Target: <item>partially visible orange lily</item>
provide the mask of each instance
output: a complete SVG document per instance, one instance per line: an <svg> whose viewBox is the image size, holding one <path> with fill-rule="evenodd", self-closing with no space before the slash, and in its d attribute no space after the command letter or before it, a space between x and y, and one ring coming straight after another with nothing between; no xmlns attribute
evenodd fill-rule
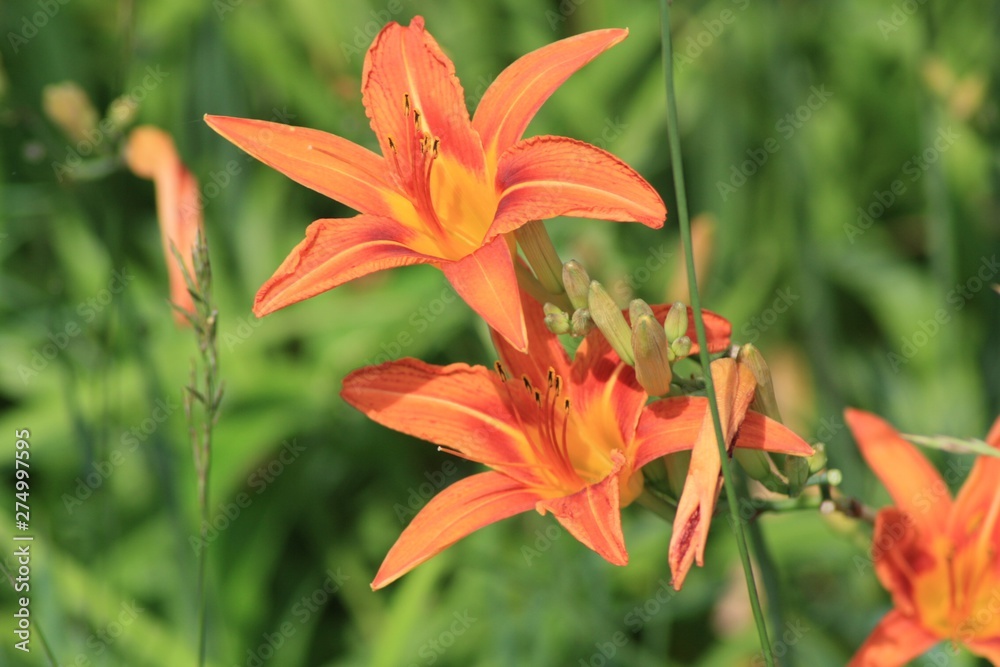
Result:
<svg viewBox="0 0 1000 667"><path fill-rule="evenodd" d="M512 258L513 232L528 222L565 215L640 222L655 229L662 226L667 211L655 190L625 163L597 147L568 138L544 136L521 140L522 134L543 102L574 72L628 35L626 30L611 29L589 32L551 44L513 62L488 88L471 121L451 62L417 16L408 27L391 22L378 34L366 56L362 78L363 102L381 148L381 156L342 138L311 129L237 118L206 115L207 124L246 152L302 184L361 212L354 218L317 220L307 230L305 238L258 292L253 311L259 317L370 273L398 266L427 263L439 267L461 297L516 348L525 350L526 334Z"/></svg>
<svg viewBox="0 0 1000 667"><path fill-rule="evenodd" d="M670 543L669 558L674 589L680 590L692 565L696 561L702 567L711 521L722 486L721 459L711 414L706 410L694 444L685 484L679 501ZM757 439L749 438L768 451L809 457L815 451L797 436L794 449L778 443L788 436L776 429L777 423L749 410L756 388L755 376L749 367L730 358L721 358L712 362L710 367L714 384L723 436L729 452L736 446L746 446L747 430L755 431L762 423L771 427L771 431L761 433Z"/></svg>
<svg viewBox="0 0 1000 667"><path fill-rule="evenodd" d="M540 306L524 294L520 296L529 307L526 316L527 337L532 355L523 354L500 335L493 336L500 358L494 370L460 364L437 367L410 358L356 371L345 379L342 395L347 402L381 424L439 445L445 451L486 465L493 470L471 476L444 489L417 514L392 547L371 586L381 588L470 533L502 519L533 509L542 514L550 512L574 537L615 565L626 565L628 558L620 523L620 509L631 503L643 490L641 467L657 457L692 447L707 410L706 398L667 398L646 406L648 397L636 381L633 369L621 361L598 331L591 333L582 343L571 363L558 338L545 328ZM795 453L808 446L784 427L759 415L749 417L737 437L737 445ZM712 348L728 346L729 323L716 315L709 335Z"/></svg>
<svg viewBox="0 0 1000 667"><path fill-rule="evenodd" d="M895 504L878 511L873 540L874 569L882 585L891 592L894 608L881 621L851 661L850 667L891 667L905 664L943 640L964 644L970 651L1000 665L1000 459L980 455L954 501L941 475L920 452L878 416L851 408L844 415L866 461L886 487ZM986 439L990 446L1000 449L1000 418L996 419Z"/></svg>
<svg viewBox="0 0 1000 667"><path fill-rule="evenodd" d="M139 126L130 133L125 148L124 155L127 165L136 176L154 181L157 211L170 286L171 301L177 308L193 314L194 306L181 266L171 248L177 248L190 277L195 277L192 251L203 225L198 182L181 161L172 138L167 132L152 126ZM185 325L189 322L181 313L174 311L174 318L177 325Z"/></svg>

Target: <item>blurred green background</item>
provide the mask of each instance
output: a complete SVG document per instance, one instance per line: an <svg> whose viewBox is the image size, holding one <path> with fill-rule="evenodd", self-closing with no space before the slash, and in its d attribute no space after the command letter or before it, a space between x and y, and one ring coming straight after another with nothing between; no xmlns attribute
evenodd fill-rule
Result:
<svg viewBox="0 0 1000 667"><path fill-rule="evenodd" d="M152 186L122 168L120 134L112 131L74 142L42 110L43 87L71 80L83 88L101 113L122 94L137 101L136 120L169 130L201 186L215 280L225 401L214 450L208 599L211 665L223 666L761 665L731 532L721 518L713 529L705 568L693 571L682 594L667 594L669 526L636 506L622 518L632 564L616 569L569 537L551 518L525 514L478 532L378 594L367 586L415 506L475 468L369 422L338 399L341 380L351 369L390 357L491 363L494 355L479 323L434 268L415 267L372 276L257 321L250 311L253 296L315 219L351 212L242 155L202 123L205 112L277 120L326 130L376 148L359 99L363 53L382 23L420 15L455 63L472 108L492 79L517 56L562 37L602 27L629 27L630 37L572 78L543 108L528 132L568 135L604 146L633 165L661 191L671 212L664 230L571 219L549 225L564 258L577 257L625 303L632 293L656 302L679 297L677 232L666 143L656 2L635 0L342 1L184 0L158 1L8 0L0 4L0 350L0 508L0 556L13 565L14 429L31 430L32 620L46 634L59 665L193 665L196 645L195 557L196 487L181 401L195 342L171 320ZM982 438L1000 405L1000 297L993 291L1000 248L1000 11L996 3L716 0L673 3L680 121L692 210L703 217L705 305L731 319L736 342L755 342L771 361L786 419L807 438L824 440L848 491L879 507L888 496L862 465L840 413L846 404L880 412L905 432ZM764 517L760 522L777 567L786 627L771 629L781 664L843 666L891 604L869 567L867 527L810 513ZM0 664L49 665L36 636L28 656L12 649L14 594L0 583ZM977 664L942 647L915 664ZM934 454L938 466L967 466L968 458ZM118 294L108 291L116 271L132 277Z"/></svg>

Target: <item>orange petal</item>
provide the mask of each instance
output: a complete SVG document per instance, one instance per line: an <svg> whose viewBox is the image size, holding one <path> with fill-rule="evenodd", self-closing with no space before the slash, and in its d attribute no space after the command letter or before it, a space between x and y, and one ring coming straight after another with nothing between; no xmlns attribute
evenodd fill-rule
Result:
<svg viewBox="0 0 1000 667"><path fill-rule="evenodd" d="M726 350L731 345L731 324L726 318L711 311L702 309L702 313L709 353L717 353ZM698 342L693 310L689 305L687 311L689 327L685 333L692 342L691 354L698 354L700 349ZM672 304L658 304L652 306L653 314L662 325Z"/></svg>
<svg viewBox="0 0 1000 667"><path fill-rule="evenodd" d="M365 215L347 219L327 219L315 221L306 229L306 238L296 246L270 279L263 285L256 296L253 310L256 316L260 317L328 290L354 279L377 271L401 266L439 261L434 258L410 250L406 244L410 238L410 232L391 219Z"/></svg>
<svg viewBox="0 0 1000 667"><path fill-rule="evenodd" d="M896 610L891 610L880 622L849 663L849 667L902 667L914 658L919 656L941 640L919 625L916 621Z"/></svg>
<svg viewBox="0 0 1000 667"><path fill-rule="evenodd" d="M915 447L901 438L896 430L882 419L872 414L849 407L845 412L845 418L867 463L883 483L898 508L910 515L914 521L932 530L944 530L953 504L947 487L937 471Z"/></svg>
<svg viewBox="0 0 1000 667"><path fill-rule="evenodd" d="M669 558L675 589L680 590L693 562L703 565L705 548L711 521L720 488L721 461L710 411L706 410L699 433L694 445L689 469L678 507L671 539ZM711 363L711 371L717 397L720 419L726 444L731 443L752 401L756 382L750 369L730 358L723 358Z"/></svg>
<svg viewBox="0 0 1000 667"><path fill-rule="evenodd" d="M675 397L658 400L648 405L642 413L637 428L635 465L637 469L660 457L680 451L692 449L703 425L708 408L707 398L699 397Z"/></svg>
<svg viewBox="0 0 1000 667"><path fill-rule="evenodd" d="M491 331L493 342L502 363L509 376L518 381L523 374L528 377L533 386L543 388L547 386L549 368L566 381L570 379L570 363L566 350L556 335L552 334L545 326L542 306L534 298L524 291L520 289L520 301L523 309L527 340L528 353L522 352L495 331Z"/></svg>
<svg viewBox="0 0 1000 667"><path fill-rule="evenodd" d="M427 135L440 140L439 151L442 156L456 160L471 172L485 176L485 160L479 135L473 130L461 85L456 77L454 65L425 28L423 18L416 15L407 28L394 22L387 24L376 37L366 56L362 77L363 102L385 157L399 153L401 165L411 165L412 151L418 150L418 144L406 140L414 131L414 111L419 113L418 127Z"/></svg>
<svg viewBox="0 0 1000 667"><path fill-rule="evenodd" d="M374 591L391 583L412 569L476 530L511 516L530 510L539 500L537 494L524 488L520 483L494 471L477 474L450 485L435 496L413 519L390 550L371 585Z"/></svg>
<svg viewBox="0 0 1000 667"><path fill-rule="evenodd" d="M513 146L501 155L497 175L497 188L502 192L495 219L487 236L511 232L531 220L547 219L558 216L575 216L620 221L637 221L653 228L661 228L667 212L659 194L634 170L616 157L590 144L563 137L541 136L525 140Z"/></svg>
<svg viewBox="0 0 1000 667"><path fill-rule="evenodd" d="M129 136L125 151L126 164L139 177L153 180L155 184L157 211L170 285L171 301L178 307L188 312L194 312L194 304L181 268L171 248L177 249L190 276L194 277L192 250L196 242L198 233L203 227L200 194L197 180L183 165L169 134L155 127L142 126L133 130ZM187 324L187 319L175 311L174 317L177 324Z"/></svg>
<svg viewBox="0 0 1000 667"><path fill-rule="evenodd" d="M613 468L606 478L597 484L590 485L570 496L538 501L536 508L541 513L552 512L563 526L578 540L613 564L623 566L629 562L620 523L619 473L625 462L624 456L617 451L612 454Z"/></svg>
<svg viewBox="0 0 1000 667"><path fill-rule="evenodd" d="M917 575L923 575L936 565L934 557L927 552L932 546L934 537L921 534L908 515L894 507L887 507L877 512L872 542L872 555L875 572L880 582L890 592L895 608L906 615L916 615L918 605L915 599L914 580ZM948 601L942 598L937 606L947 606ZM949 577L946 573L941 580L945 583Z"/></svg>
<svg viewBox="0 0 1000 667"><path fill-rule="evenodd" d="M971 641L965 643L966 647L973 653L988 660L995 665L1000 665L1000 638L983 641Z"/></svg>
<svg viewBox="0 0 1000 667"><path fill-rule="evenodd" d="M455 451L464 457L492 466L518 462L527 445L517 419L503 398L505 394L496 375L483 367L471 367L465 364L454 364L444 367L431 365L417 359L406 358L354 371L345 378L341 395L345 401L378 423L420 439L429 441Z"/></svg>
<svg viewBox="0 0 1000 667"><path fill-rule="evenodd" d="M996 493L1000 486L1000 458L988 456L978 456L969 475L958 494L950 518L949 530L953 540L961 544L975 532L985 530L990 534L981 536L994 544L1000 544L1000 523L997 519L1000 512L1000 494ZM1000 449L1000 418L998 418L987 437L987 441L990 446Z"/></svg>
<svg viewBox="0 0 1000 667"><path fill-rule="evenodd" d="M624 39L629 31L620 29L605 29L586 33L552 43L523 56L506 68L488 88L476 110L473 125L480 135L491 163L504 151L518 141L539 108L566 79L601 53Z"/></svg>
<svg viewBox="0 0 1000 667"><path fill-rule="evenodd" d="M528 343L526 327L518 291L518 286L509 247L504 237L498 237L478 250L458 261L441 263L441 267L446 277L465 302L517 350L526 351Z"/></svg>
<svg viewBox="0 0 1000 667"><path fill-rule="evenodd" d="M318 130L250 119L206 115L205 120L214 130L250 155L301 184L362 213L390 217L401 208L411 207L408 201L385 179L386 164L380 156L348 140Z"/></svg>
<svg viewBox="0 0 1000 667"><path fill-rule="evenodd" d="M759 413L748 410L733 442L734 447L763 450L774 453L798 456L811 456L816 452L808 443L786 426Z"/></svg>

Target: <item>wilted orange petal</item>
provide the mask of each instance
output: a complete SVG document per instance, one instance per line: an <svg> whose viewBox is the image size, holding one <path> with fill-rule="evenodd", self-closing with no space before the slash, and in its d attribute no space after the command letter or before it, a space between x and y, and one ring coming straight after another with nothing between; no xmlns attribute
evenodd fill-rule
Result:
<svg viewBox="0 0 1000 667"><path fill-rule="evenodd" d="M497 176L497 186L501 191L501 199L489 235L509 233L529 221L547 219L558 216L575 216L620 221L637 221L653 228L661 228L667 212L659 194L634 170L616 157L592 145L565 137L539 136L522 141L501 154Z"/></svg>
<svg viewBox="0 0 1000 667"><path fill-rule="evenodd" d="M566 79L601 53L624 39L629 31L621 29L605 29L586 33L555 42L523 56L506 68L488 88L476 110L473 125L481 136L488 156L493 159L519 140L538 109Z"/></svg>
<svg viewBox="0 0 1000 667"><path fill-rule="evenodd" d="M943 531L946 527L952 503L949 490L937 471L915 447L901 438L896 430L882 419L872 414L849 407L845 412L845 418L867 463L883 483L891 496L896 507L909 514L914 521L934 530Z"/></svg>
<svg viewBox="0 0 1000 667"><path fill-rule="evenodd" d="M411 165L409 152L417 150L416 145L405 140L413 134L414 110L420 113L420 126L430 136L440 140L439 151L441 156L455 160L471 172L482 176L485 182L485 162L481 140L472 127L461 86L455 74L454 66L425 28L423 18L416 15L408 27L391 22L377 35L366 56L362 77L363 102L386 158L399 151L403 165ZM404 101L406 95L409 99L408 110ZM395 148L388 143L392 137Z"/></svg>
<svg viewBox="0 0 1000 667"><path fill-rule="evenodd" d="M619 473L625 461L623 455L617 451L612 454L613 468L606 478L597 484L589 485L572 496L542 500L537 503L537 508L540 513L551 512L575 538L613 564L623 566L629 562L620 523L620 504Z"/></svg>
<svg viewBox="0 0 1000 667"><path fill-rule="evenodd" d="M471 308L485 320L487 324L509 341L514 348L521 351L527 351L527 332L511 255L507 242L503 237L498 237L459 261L441 263L441 269L456 291Z"/></svg>
<svg viewBox="0 0 1000 667"><path fill-rule="evenodd" d="M296 246L270 279L261 287L255 299L253 312L259 317L316 295L356 278L376 271L400 266L432 262L438 259L412 251L405 245L412 233L391 219L365 215L347 219L328 219L315 221L306 229L306 238Z"/></svg>
<svg viewBox="0 0 1000 667"><path fill-rule="evenodd" d="M139 177L154 180L157 210L170 285L171 301L179 308L188 312L194 312L194 304L181 268L171 248L175 248L181 256L190 276L194 277L192 250L203 223L198 182L182 163L170 135L154 126L139 126L129 136L125 150L125 160L130 169ZM187 324L187 319L175 311L174 318L178 324Z"/></svg>
<svg viewBox="0 0 1000 667"><path fill-rule="evenodd" d="M893 609L885 616L852 659L848 667L901 667L939 642L941 639L929 633L914 620Z"/></svg>
<svg viewBox="0 0 1000 667"><path fill-rule="evenodd" d="M702 566L711 520L720 488L721 460L710 411L706 410L700 431L693 448L691 461L675 519L671 538L669 558L675 589L680 590L691 566L695 559ZM752 401L756 382L749 368L727 357L711 363L711 371L716 393L723 435L727 446L731 443Z"/></svg>
<svg viewBox="0 0 1000 667"><path fill-rule="evenodd" d="M402 209L410 207L409 202L386 181L386 164L380 156L350 141L322 131L270 122L232 117L205 115L205 122L222 136L252 156L303 185L362 213L380 216L390 216Z"/></svg>
<svg viewBox="0 0 1000 667"><path fill-rule="evenodd" d="M524 436L516 417L501 396L502 389L495 374L482 367L471 367L465 364L454 364L444 367L431 365L417 359L406 358L378 366L366 367L353 372L345 378L341 395L345 401L378 423L420 439L432 442L455 451L467 458L488 464L499 461L509 463L518 461L524 448Z"/></svg>
<svg viewBox="0 0 1000 667"><path fill-rule="evenodd" d="M506 518L532 509L539 500L538 496L510 478L495 472L485 472L460 480L441 491L416 515L390 550L371 585L374 591L391 583L412 569L476 530Z"/></svg>

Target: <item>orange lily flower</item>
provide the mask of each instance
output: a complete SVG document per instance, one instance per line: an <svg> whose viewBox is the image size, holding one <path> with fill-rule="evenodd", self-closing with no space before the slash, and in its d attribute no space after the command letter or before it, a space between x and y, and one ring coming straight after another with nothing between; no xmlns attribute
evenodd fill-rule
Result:
<svg viewBox="0 0 1000 667"><path fill-rule="evenodd" d="M669 558L674 589L680 590L694 561L703 566L708 535L717 500L722 488L721 461L711 413L706 410L693 448L687 476L679 503L670 542ZM748 410L756 388L756 380L749 367L730 358L720 358L710 365L723 433L729 453L736 446L745 446L746 431L758 429L762 423L773 428L779 424ZM793 448L782 441L787 437L781 432L765 432L752 441L769 451L801 456L810 456L815 452L809 445L796 436Z"/></svg>
<svg viewBox="0 0 1000 667"><path fill-rule="evenodd" d="M203 224L198 182L181 161L172 138L167 132L152 126L139 126L129 134L124 153L126 164L136 176L154 181L158 216L165 258L167 264L172 304L189 313L194 313L194 304L183 275L182 269L170 247L176 247L190 276L194 278L192 251ZM186 318L175 310L174 317L177 325L188 325Z"/></svg>
<svg viewBox="0 0 1000 667"><path fill-rule="evenodd" d="M881 509L876 516L873 543L874 570L883 586L891 592L894 608L881 621L851 661L851 667L888 667L905 664L944 639L963 644L972 652L1000 665L1000 459L980 455L954 501L941 475L920 452L877 415L850 408L844 414L866 461L886 487L896 505ZM1000 418L996 419L986 440L993 448L1000 448Z"/></svg>
<svg viewBox="0 0 1000 667"><path fill-rule="evenodd" d="M661 198L643 178L616 157L594 146L565 137L542 136L521 140L522 134L543 102L574 72L628 35L626 30L598 30L556 42L524 56L502 72L487 90L471 121L453 65L417 16L407 28L392 22L381 31L368 51L363 70L362 100L381 148L381 156L342 138L312 129L238 118L205 116L209 126L251 155L302 184L361 212L355 218L318 220L255 297L254 313L259 317L370 273L398 266L427 263L439 267L460 296L497 331L519 349L526 349L525 329L508 234L531 221L567 215L639 222L658 229L667 215Z"/></svg>
<svg viewBox="0 0 1000 667"><path fill-rule="evenodd" d="M522 293L521 298L532 305L526 313L527 338L532 355L521 353L495 331L493 338L500 357L494 372L484 367L461 364L434 366L410 358L358 370L345 378L342 396L347 402L381 424L439 445L445 451L492 468L444 488L416 515L389 552L371 587L381 588L470 533L502 519L534 509L543 515L549 511L574 537L616 566L628 561L619 513L643 491L642 466L657 458L692 446L708 407L704 397L662 399L646 407L648 397L637 382L632 367L622 363L599 332L592 332L581 344L572 363L557 338L544 327L540 306ZM798 451L805 444L783 426L759 416L737 436L740 446L763 447L764 435L777 451ZM712 348L728 347L729 323L717 316L710 320Z"/></svg>

